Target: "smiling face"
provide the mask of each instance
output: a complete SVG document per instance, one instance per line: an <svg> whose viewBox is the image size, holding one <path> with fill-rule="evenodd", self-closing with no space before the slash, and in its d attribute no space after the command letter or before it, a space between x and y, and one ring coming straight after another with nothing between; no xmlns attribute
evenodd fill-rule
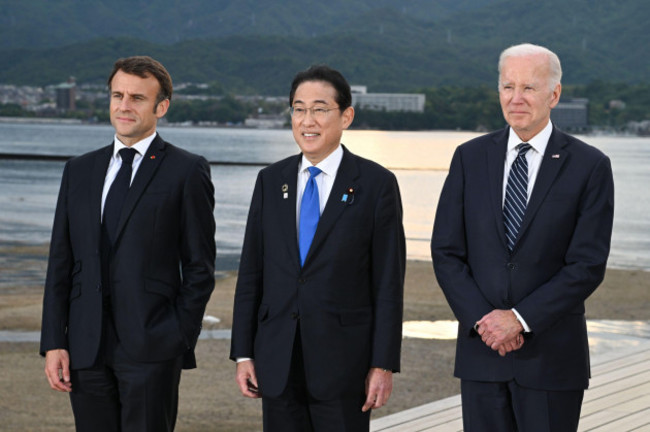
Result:
<svg viewBox="0 0 650 432"><path fill-rule="evenodd" d="M557 84L551 90L549 80L550 75L548 57L542 54L509 57L504 60L499 81L499 98L504 117L507 122L517 134L522 141L526 142L539 133L549 122L551 109L556 106L560 99L561 85Z"/></svg>
<svg viewBox="0 0 650 432"><path fill-rule="evenodd" d="M110 89L110 119L119 140L126 145L130 146L153 134L156 128L157 120L165 115L169 106L168 98L156 104L156 99L161 86L153 76L142 78L119 70L112 79Z"/></svg>
<svg viewBox="0 0 650 432"><path fill-rule="evenodd" d="M293 108L303 108L307 110L304 116L292 116L292 131L296 142L307 159L314 165L323 160L337 148L341 141L342 132L349 127L354 117L354 109L349 107L341 112L336 101L337 94L335 88L326 81L305 81L297 87L293 101ZM321 108L329 111L319 118L314 117L312 108Z"/></svg>

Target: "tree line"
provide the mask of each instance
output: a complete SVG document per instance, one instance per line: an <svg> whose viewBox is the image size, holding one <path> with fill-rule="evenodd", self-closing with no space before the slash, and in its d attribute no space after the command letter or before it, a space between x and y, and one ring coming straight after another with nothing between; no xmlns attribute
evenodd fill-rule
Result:
<svg viewBox="0 0 650 432"><path fill-rule="evenodd" d="M427 99L423 113L375 111L357 108L353 128L389 130L473 130L482 131L498 129L504 125L495 84L495 87L483 86L469 87L447 86L423 89ZM564 86L562 98L589 98L588 113L588 125L623 130L629 122L650 120L650 84L635 84L609 83L597 81L584 86ZM206 123L220 125L242 125L246 118L260 114L284 116L289 124L288 107L284 103L267 101L261 98L238 98L221 90L212 93L210 98L195 100L178 99L173 102L166 118L169 123ZM108 100L100 99L93 102L78 101L76 110L63 113L54 111L43 114L52 117L76 118L89 121L109 122ZM35 113L26 110L16 104L1 104L0 116L11 117L34 117ZM197 93L194 88L191 93Z"/></svg>

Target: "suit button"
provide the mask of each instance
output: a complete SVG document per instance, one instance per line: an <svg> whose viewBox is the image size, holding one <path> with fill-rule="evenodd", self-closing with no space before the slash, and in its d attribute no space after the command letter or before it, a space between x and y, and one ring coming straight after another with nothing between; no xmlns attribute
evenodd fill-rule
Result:
<svg viewBox="0 0 650 432"><path fill-rule="evenodd" d="M97 287L96 288L97 292L102 292L102 286L101 284L97 284Z"/></svg>
<svg viewBox="0 0 650 432"><path fill-rule="evenodd" d="M507 267L510 270L514 270L516 269L516 265L513 263L509 263L508 262Z"/></svg>
<svg viewBox="0 0 650 432"><path fill-rule="evenodd" d="M298 281L301 285L302 284L306 283L306 279L305 278L302 278L298 279Z"/></svg>
<svg viewBox="0 0 650 432"><path fill-rule="evenodd" d="M294 312L291 314L291 318L295 320L298 320L300 317L298 313Z"/></svg>

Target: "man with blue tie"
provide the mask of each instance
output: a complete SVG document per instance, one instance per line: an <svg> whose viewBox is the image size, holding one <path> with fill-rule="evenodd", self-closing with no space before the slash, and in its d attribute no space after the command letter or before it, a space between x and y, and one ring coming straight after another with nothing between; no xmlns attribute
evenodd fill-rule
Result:
<svg viewBox="0 0 650 432"><path fill-rule="evenodd" d="M383 167L353 154L340 144L342 133L354 120L350 86L339 72L325 66L314 66L297 74L291 86L290 103L293 135L302 152L263 169L258 176L249 213L234 302L232 341L230 357L237 362L236 380L244 397L262 397L264 430L268 432L351 431L360 432L369 430L370 410L385 405L392 390L392 372L399 372L405 262L405 245L400 194L395 176Z"/></svg>
<svg viewBox="0 0 650 432"><path fill-rule="evenodd" d="M456 357L455 375L460 378L464 428L465 432L488 431L565 432L577 430L582 400L590 375L584 301L603 280L609 252L613 218L613 182L610 161L602 152L557 129L550 120L551 109L557 105L561 91L561 68L559 58L548 49L530 43L507 48L499 59L499 96L503 114L509 127L472 140L456 148L438 206L431 245L433 263L437 279L459 323Z"/></svg>
<svg viewBox="0 0 650 432"><path fill-rule="evenodd" d="M64 169L54 221L44 297L40 353L46 357L45 373L52 389L69 393L77 431L100 432L164 432L173 430L176 420L181 369L196 367L194 352L206 304L214 287L215 239L214 194L209 165L204 158L182 150L163 140L156 130L157 121L167 113L172 94L172 80L164 66L150 57L137 56L117 60L108 81L110 96L110 118L115 131L113 143L101 149L70 159Z"/></svg>

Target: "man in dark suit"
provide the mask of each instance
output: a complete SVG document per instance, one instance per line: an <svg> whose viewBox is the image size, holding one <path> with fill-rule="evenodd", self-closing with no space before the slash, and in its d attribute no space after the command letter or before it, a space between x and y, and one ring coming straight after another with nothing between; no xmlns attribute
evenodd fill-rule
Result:
<svg viewBox="0 0 650 432"><path fill-rule="evenodd" d="M505 49L499 61L499 93L502 110L509 127L472 140L458 147L453 157L437 210L431 247L436 276L459 323L455 375L460 378L465 432L493 431L560 432L577 430L584 390L589 385L589 358L584 301L602 281L609 252L613 215L613 181L609 159L598 150L556 129L550 121L550 111L559 101L561 90L561 66L556 54L542 47L525 44Z"/></svg>
<svg viewBox="0 0 650 432"><path fill-rule="evenodd" d="M171 77L160 63L148 57L132 57L117 60L108 81L110 93L110 120L115 129L114 142L109 146L72 159L65 165L54 221L44 298L40 353L46 357L45 371L51 388L70 393L77 431L153 431L172 431L175 425L181 368L195 368L194 349L199 334L205 306L214 287L215 225L213 216L214 196L207 160L166 143L156 132L157 120L167 112L172 94Z"/></svg>
<svg viewBox="0 0 650 432"><path fill-rule="evenodd" d="M370 409L385 405L392 388L392 373L399 371L402 321L405 250L400 194L394 174L375 163L352 154L340 144L342 133L353 121L350 86L339 72L324 66L315 66L295 75L290 94L293 135L302 153L273 164L259 173L254 191L248 219L235 296L231 356L237 363L236 380L244 396L263 398L264 431L368 431Z"/></svg>

